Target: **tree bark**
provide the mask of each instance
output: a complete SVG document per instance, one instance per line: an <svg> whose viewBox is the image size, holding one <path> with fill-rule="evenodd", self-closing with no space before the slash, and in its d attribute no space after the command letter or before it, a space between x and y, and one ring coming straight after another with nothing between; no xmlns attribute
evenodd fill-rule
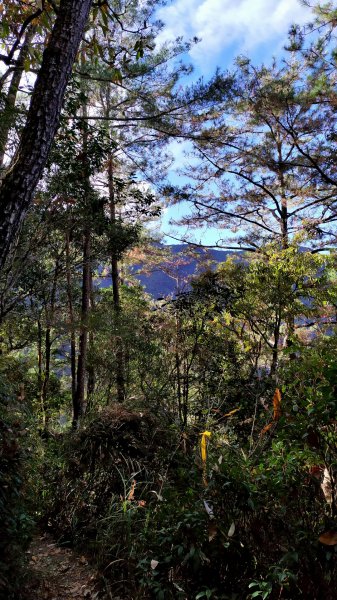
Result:
<svg viewBox="0 0 337 600"><path fill-rule="evenodd" d="M91 6L93 0L61 0L57 17L51 35L49 43L43 54L42 64L36 80L27 119L12 167L4 179L0 191L0 270L3 265L29 207L36 187L42 174L59 122L61 110L66 89Z"/></svg>

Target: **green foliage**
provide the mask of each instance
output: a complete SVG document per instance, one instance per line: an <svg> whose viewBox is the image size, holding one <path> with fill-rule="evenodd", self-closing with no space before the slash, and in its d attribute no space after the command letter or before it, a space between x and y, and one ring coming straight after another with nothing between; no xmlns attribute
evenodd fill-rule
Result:
<svg viewBox="0 0 337 600"><path fill-rule="evenodd" d="M75 544L84 551L92 553L108 581L115 581L115 591L134 589L134 569L138 556L138 537L150 517L150 512L176 442L176 435L165 431L157 419L144 411L132 411L115 404L86 422L86 428L76 435L69 434L49 439L44 457L44 466L41 470L40 521L48 523L54 533L65 542Z"/></svg>
<svg viewBox="0 0 337 600"><path fill-rule="evenodd" d="M26 559L25 552L28 548L32 533L33 523L30 511L30 504L31 496L27 486L26 474L31 464L31 450L27 447L28 430L25 426L19 406L13 396L16 385L6 375L7 368L11 369L15 365L5 365L1 359L0 417L0 598L8 600L18 598L25 575Z"/></svg>

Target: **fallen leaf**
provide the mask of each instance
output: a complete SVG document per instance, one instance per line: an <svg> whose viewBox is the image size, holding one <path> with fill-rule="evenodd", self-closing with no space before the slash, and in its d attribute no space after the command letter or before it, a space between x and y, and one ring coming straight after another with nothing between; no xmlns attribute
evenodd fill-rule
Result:
<svg viewBox="0 0 337 600"><path fill-rule="evenodd" d="M159 563L158 561L153 559L152 561L151 559L151 569L153 569L153 570L157 568L155 567L157 567Z"/></svg>
<svg viewBox="0 0 337 600"><path fill-rule="evenodd" d="M267 425L261 430L260 435L262 435L271 429L274 424L273 422Z"/></svg>
<svg viewBox="0 0 337 600"><path fill-rule="evenodd" d="M227 535L229 536L227 537L232 537L234 535L235 531L235 524L233 521L230 527Z"/></svg>
<svg viewBox="0 0 337 600"><path fill-rule="evenodd" d="M223 414L223 417L229 417L236 413L236 412L240 410L240 407L236 408L225 414Z"/></svg>
<svg viewBox="0 0 337 600"><path fill-rule="evenodd" d="M320 535L318 539L321 543L325 545L332 546L337 544L337 531L327 531Z"/></svg>

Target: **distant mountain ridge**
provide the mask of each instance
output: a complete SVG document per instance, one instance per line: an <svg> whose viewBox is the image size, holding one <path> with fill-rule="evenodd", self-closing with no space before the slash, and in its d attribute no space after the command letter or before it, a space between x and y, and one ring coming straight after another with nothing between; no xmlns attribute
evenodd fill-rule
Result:
<svg viewBox="0 0 337 600"><path fill-rule="evenodd" d="M169 259L164 257L162 262L153 267L148 267L145 261L139 264L133 265L130 269L131 274L135 277L144 288L145 292L155 299L171 296L173 297L180 293L189 289L191 279L195 276L207 269L214 268L221 262L225 262L228 257L239 254L238 252L228 251L213 249L205 249L201 247L192 247L186 244L178 244L174 245L159 245L158 248L163 250L163 256L168 252L171 255ZM111 286L111 277L107 276L102 279L99 286L102 287L107 287Z"/></svg>
<svg viewBox="0 0 337 600"><path fill-rule="evenodd" d="M173 261L164 261L152 271L148 273L142 273L142 265L137 265L132 268L132 273L138 280L144 288L146 292L156 299L169 296L173 296L190 288L190 282L193 277L204 271L208 268L214 268L218 264L226 261L227 257L236 253L229 251L225 251L195 247L191 248L185 244L177 244L163 247L165 251L168 247L173 256ZM176 264L173 263L175 258Z"/></svg>

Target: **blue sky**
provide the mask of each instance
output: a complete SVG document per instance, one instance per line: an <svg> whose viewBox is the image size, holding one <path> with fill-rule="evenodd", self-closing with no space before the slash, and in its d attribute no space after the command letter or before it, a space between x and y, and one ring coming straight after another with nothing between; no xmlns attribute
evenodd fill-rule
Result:
<svg viewBox="0 0 337 600"><path fill-rule="evenodd" d="M239 55L249 56L255 64L269 64L273 57L281 58L284 53L284 46L287 41L287 35L290 25L294 23L302 25L312 20L312 12L297 0L225 0L173 0L159 10L158 15L165 25L158 41L163 42L181 36L187 41L195 36L202 40L191 49L188 57L194 68L193 79L203 76L206 80L213 75L216 68L230 69L235 58ZM170 219L176 219L187 210L186 205L165 210L162 229L165 234L170 233L179 237L185 237L185 229L169 226ZM194 233L194 241L213 244L221 237L221 231L208 229ZM177 166L184 161L184 147L173 141L171 148ZM171 176L176 179L175 169L172 167ZM166 243L175 243L168 236Z"/></svg>

